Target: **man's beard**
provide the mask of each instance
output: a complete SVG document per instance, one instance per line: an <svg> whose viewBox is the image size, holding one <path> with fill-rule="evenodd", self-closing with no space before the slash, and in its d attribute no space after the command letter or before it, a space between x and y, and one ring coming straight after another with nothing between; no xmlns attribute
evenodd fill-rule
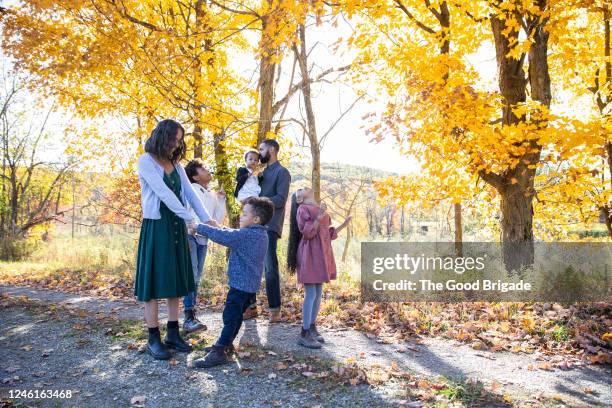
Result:
<svg viewBox="0 0 612 408"><path fill-rule="evenodd" d="M265 164L269 161L269 156L267 155L265 156L260 156L260 160L259 158L260 163Z"/></svg>

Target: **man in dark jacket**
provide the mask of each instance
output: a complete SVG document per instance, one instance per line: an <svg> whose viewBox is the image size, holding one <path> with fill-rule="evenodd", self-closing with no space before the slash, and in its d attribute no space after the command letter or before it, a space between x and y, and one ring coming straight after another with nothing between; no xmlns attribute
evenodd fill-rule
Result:
<svg viewBox="0 0 612 408"><path fill-rule="evenodd" d="M280 281L277 252L277 241L281 237L285 215L285 208L291 181L291 176L288 170L278 162L279 143L272 139L266 139L259 146L260 162L267 165L260 180L261 191L260 196L269 198L274 204L274 215L267 225L268 240L268 248L265 263L265 278L270 317L270 322L275 323L280 321L280 310L281 304ZM244 320L257 316L256 297L252 296L251 306L244 314Z"/></svg>

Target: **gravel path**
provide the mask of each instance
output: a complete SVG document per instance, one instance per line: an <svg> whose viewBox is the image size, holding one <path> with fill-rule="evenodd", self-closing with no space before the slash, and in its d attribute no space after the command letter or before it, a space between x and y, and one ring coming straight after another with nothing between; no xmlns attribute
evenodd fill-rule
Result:
<svg viewBox="0 0 612 408"><path fill-rule="evenodd" d="M348 407L399 406L393 400L365 385L353 387L320 387L318 382L308 381L298 372L286 370L270 379L269 374L274 371L274 365L281 357L265 356L263 360L243 358L237 363L204 371L187 368L187 355L178 352L172 361L154 362L147 354L128 349L123 342L104 335L100 330L74 330L75 325L94 325L97 319L93 317L67 317L60 312L55 316L20 306L10 306L0 309L1 317L0 384L0 406L16 406L55 407L122 407L131 405L153 407ZM10 390L71 390L70 399L8 399Z"/></svg>
<svg viewBox="0 0 612 408"><path fill-rule="evenodd" d="M245 329L241 331L240 344L253 344L268 347L279 352L293 352L297 355L317 355L321 358L343 362L353 359L367 366L376 365L389 366L395 363L400 369L426 376L443 376L458 381L470 378L477 379L486 384L496 383L511 395L522 398L539 395L558 397L573 406L608 406L612 398L612 371L609 367L591 366L575 367L568 370L553 369L549 370L527 369L542 362L534 355L480 351L460 343L443 339L424 339L418 343L382 344L357 331L321 328L328 342L320 352L311 352L296 345L297 326L286 324L268 325L264 319L247 322ZM36 290L25 287L0 286L0 292L13 297L24 295L48 303L60 304L89 312L115 316L121 319L142 319L142 306L134 301L110 301L47 290ZM111 364L108 380L123 383L128 380L143 381L135 372L151 369L155 374L159 368L143 365L142 360L135 364L119 352L115 358L106 363ZM219 376L207 379L197 374L206 386L200 390L199 398L206 394L208 398L217 398L230 392L205 393L204 389L220 390L231 385L219 381ZM200 317L209 326L209 334L213 336L219 332L221 320L219 313L201 312ZM105 359L100 357L95 358L95 353L104 354L103 345L101 349L92 351L92 364ZM263 389L246 391L253 392L253 399L257 395L268 395ZM276 383L271 385L270 392L274 395L278 387ZM390 404L385 400L380 400L374 406ZM292 406L290 400L283 400L283 406ZM3 315L1 325L3 333L6 326ZM184 381L181 377L176 386L180 388ZM124 365L128 368L128 373L123 373ZM144 384L148 386L148 380L144 376ZM365 396L375 398L374 394ZM161 320L164 314L162 306Z"/></svg>

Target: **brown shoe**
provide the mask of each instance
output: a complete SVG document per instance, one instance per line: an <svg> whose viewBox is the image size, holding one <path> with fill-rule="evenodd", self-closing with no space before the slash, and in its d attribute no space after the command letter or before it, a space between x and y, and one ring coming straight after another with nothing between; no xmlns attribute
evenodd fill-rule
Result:
<svg viewBox="0 0 612 408"><path fill-rule="evenodd" d="M250 319L255 318L258 316L258 312L257 307L252 307L254 308L249 307L243 314L243 320L245 320L245 321Z"/></svg>
<svg viewBox="0 0 612 408"><path fill-rule="evenodd" d="M280 310L276 310L278 311L271 311L270 314L269 322L272 323L279 323L281 320L281 314Z"/></svg>

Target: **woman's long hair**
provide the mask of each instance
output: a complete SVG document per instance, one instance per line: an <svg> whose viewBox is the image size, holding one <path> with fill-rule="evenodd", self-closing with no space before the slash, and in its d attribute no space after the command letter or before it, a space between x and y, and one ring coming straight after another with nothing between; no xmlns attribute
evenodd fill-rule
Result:
<svg viewBox="0 0 612 408"><path fill-rule="evenodd" d="M297 201L297 194L294 192L291 197L291 204L289 233L287 257L287 264L289 271L294 272L297 268L297 255L299 243L302 237L302 235L299 229L297 219L297 212L300 204Z"/></svg>
<svg viewBox="0 0 612 408"><path fill-rule="evenodd" d="M169 160L173 163L177 163L184 158L186 153L185 134L184 128L177 122L171 119L166 119L159 122L153 130L150 136L145 143L145 151L159 158L164 158ZM173 141L174 141L179 130L182 132L182 137L176 149L171 154L170 150Z"/></svg>

